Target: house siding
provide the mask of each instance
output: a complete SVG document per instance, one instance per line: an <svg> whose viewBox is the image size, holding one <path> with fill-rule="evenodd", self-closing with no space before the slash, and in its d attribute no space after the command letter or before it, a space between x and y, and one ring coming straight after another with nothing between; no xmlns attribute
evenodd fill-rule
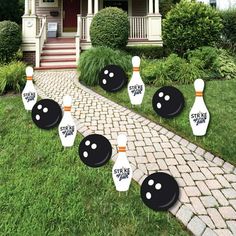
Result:
<svg viewBox="0 0 236 236"><path fill-rule="evenodd" d="M61 26L62 28L61 21L61 12L62 0L59 0L58 3L58 7L39 7L39 1L41 0L36 0L36 14L39 16L46 15L47 17L47 21L50 22L57 22L58 26L58 31L59 37L61 34ZM56 17L50 16L50 11L58 11L59 13L60 14Z"/></svg>

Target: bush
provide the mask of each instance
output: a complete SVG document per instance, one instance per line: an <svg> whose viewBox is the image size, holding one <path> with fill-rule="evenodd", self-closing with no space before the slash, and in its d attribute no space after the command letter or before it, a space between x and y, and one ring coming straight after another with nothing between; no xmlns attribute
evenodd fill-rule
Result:
<svg viewBox="0 0 236 236"><path fill-rule="evenodd" d="M171 54L168 58L161 60L152 61L148 62L144 62L142 63L146 66L142 70L142 76L145 82L150 84L151 83L158 85L171 84L175 83L179 84L186 84L193 83L194 80L204 75L204 72L191 63L188 63L188 61L184 59L179 57L175 54Z"/></svg>
<svg viewBox="0 0 236 236"><path fill-rule="evenodd" d="M20 92L23 88L25 84L26 81L25 76L25 69L26 67L24 63L22 62L11 62L11 63L7 65L3 65L0 69L0 94L4 93L5 92L13 90L15 92Z"/></svg>
<svg viewBox="0 0 236 236"><path fill-rule="evenodd" d="M4 0L0 0L0 21L6 20L10 20L15 22L19 24L21 23L22 19L21 17L24 13L24 1L22 0L12 0L8 1Z"/></svg>
<svg viewBox="0 0 236 236"><path fill-rule="evenodd" d="M156 46L128 46L130 47L126 47L126 51L133 56L138 56L142 58L153 59L157 59L162 58L167 55L167 52L165 48L164 47Z"/></svg>
<svg viewBox="0 0 236 236"><path fill-rule="evenodd" d="M221 16L223 21L223 25L222 40L223 46L229 47L229 48L234 50L235 52L236 50L236 9L229 9L231 10L223 11L221 12Z"/></svg>
<svg viewBox="0 0 236 236"><path fill-rule="evenodd" d="M205 75L207 80L212 79L231 79L235 77L236 77L236 65L233 57L229 55L229 54L226 50L209 47L201 47L201 48L191 51L187 54L188 60L193 64L200 69L205 71Z"/></svg>
<svg viewBox="0 0 236 236"><path fill-rule="evenodd" d="M181 2L175 5L167 15L165 20L163 22L163 39L165 44L174 52L180 55L182 55L189 50L195 49L202 46L206 46L213 45L216 41L220 39L222 27L222 21L220 17L219 12L213 8L205 4L193 1L183 0Z"/></svg>
<svg viewBox="0 0 236 236"><path fill-rule="evenodd" d="M219 74L219 78L229 79L233 79L236 78L236 65L234 61L234 58L228 54L226 50L222 49L219 49L220 52L219 55L216 60L214 64L215 71Z"/></svg>
<svg viewBox="0 0 236 236"><path fill-rule="evenodd" d="M180 2L180 0L160 0L160 12L162 16L163 20L165 18L167 14L175 4Z"/></svg>
<svg viewBox="0 0 236 236"><path fill-rule="evenodd" d="M186 55L190 63L193 64L200 69L205 71L207 79L216 78L219 76L215 69L216 69L215 66L216 59L218 58L219 53L219 49L213 47L209 47L205 46L207 47L201 47L195 50L189 51Z"/></svg>
<svg viewBox="0 0 236 236"><path fill-rule="evenodd" d="M118 8L114 7L109 7L104 9L103 9L96 14L92 21L90 29L90 33L92 45L95 47L100 46L104 46L109 47L115 49L124 49L128 42L129 32L129 22L127 13Z"/></svg>
<svg viewBox="0 0 236 236"><path fill-rule="evenodd" d="M81 56L78 69L80 73L80 81L89 86L94 86L99 84L99 74L102 69L106 66L110 64L114 64L120 66L127 72L132 70L132 60L131 56L130 56L125 53L118 50L114 50L110 48L102 47L96 47L98 48L93 48L89 50L82 53Z"/></svg>
<svg viewBox="0 0 236 236"><path fill-rule="evenodd" d="M1 22L0 23L0 61L3 62L8 62L13 58L14 58L19 49L21 45L22 40L21 39L21 32L20 28L16 23L9 21L3 21Z"/></svg>

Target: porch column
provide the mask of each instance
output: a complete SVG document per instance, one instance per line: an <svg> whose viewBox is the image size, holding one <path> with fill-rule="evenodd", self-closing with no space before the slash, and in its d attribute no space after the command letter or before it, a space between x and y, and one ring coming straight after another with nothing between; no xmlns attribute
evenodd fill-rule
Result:
<svg viewBox="0 0 236 236"><path fill-rule="evenodd" d="M149 14L153 14L153 0L149 0Z"/></svg>
<svg viewBox="0 0 236 236"><path fill-rule="evenodd" d="M37 0L31 0L31 15L35 15L36 11L35 2Z"/></svg>
<svg viewBox="0 0 236 236"><path fill-rule="evenodd" d="M88 15L92 15L92 0L88 0Z"/></svg>
<svg viewBox="0 0 236 236"><path fill-rule="evenodd" d="M159 0L155 0L155 14L159 14Z"/></svg>
<svg viewBox="0 0 236 236"><path fill-rule="evenodd" d="M29 15L29 0L25 0L25 11L24 15Z"/></svg>
<svg viewBox="0 0 236 236"><path fill-rule="evenodd" d="M86 19L86 38L87 42L90 42L90 27L93 17L92 4L92 0L88 0L88 13Z"/></svg>
<svg viewBox="0 0 236 236"><path fill-rule="evenodd" d="M98 11L98 0L94 0L94 13L95 15Z"/></svg>

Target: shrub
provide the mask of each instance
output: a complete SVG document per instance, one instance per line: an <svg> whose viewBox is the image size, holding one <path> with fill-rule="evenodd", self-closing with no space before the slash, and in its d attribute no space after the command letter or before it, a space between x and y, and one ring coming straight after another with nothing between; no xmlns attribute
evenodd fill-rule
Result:
<svg viewBox="0 0 236 236"><path fill-rule="evenodd" d="M127 72L132 70L132 63L131 56L130 56L125 53L118 50L114 50L110 48L102 47L96 47L98 48L93 48L89 50L82 53L81 56L78 69L80 73L80 80L84 83L89 86L93 86L98 85L99 81L99 74L102 69L106 66L110 64L114 64L120 66Z"/></svg>
<svg viewBox="0 0 236 236"><path fill-rule="evenodd" d="M221 15L223 22L222 40L223 45L232 49L235 51L236 49L236 9L229 9L231 10L223 11L222 10Z"/></svg>
<svg viewBox="0 0 236 236"><path fill-rule="evenodd" d="M209 47L205 46L207 47L201 47L195 50L190 51L187 53L187 57L190 63L193 64L200 69L205 71L207 79L216 78L219 76L217 72L216 71L215 64L216 60L218 57L219 53L219 49L213 47Z"/></svg>
<svg viewBox="0 0 236 236"><path fill-rule="evenodd" d="M218 50L220 51L219 55L216 60L214 64L215 71L219 74L219 78L229 79L233 79L236 78L236 65L234 61L234 58L228 54L226 50L222 49Z"/></svg>
<svg viewBox="0 0 236 236"><path fill-rule="evenodd" d="M4 21L0 22L0 61L5 62L9 62L15 55L19 49L21 44L21 32L20 28L16 23L9 21Z"/></svg>
<svg viewBox="0 0 236 236"><path fill-rule="evenodd" d="M129 30L129 22L127 13L118 8L114 7L109 7L104 9L103 9L96 14L92 21L90 29L91 42L94 47L99 46L105 46L110 47L114 49L124 49L128 42Z"/></svg>
<svg viewBox="0 0 236 236"><path fill-rule="evenodd" d="M180 0L160 0L160 12L162 16L163 20L165 18L167 14L176 3L180 2Z"/></svg>
<svg viewBox="0 0 236 236"><path fill-rule="evenodd" d="M133 56L138 56L143 58L152 59L157 59L162 58L167 55L167 52L165 48L164 47L156 46L128 46L130 47L126 47L126 51Z"/></svg>
<svg viewBox="0 0 236 236"><path fill-rule="evenodd" d="M182 58L178 57L179 56L175 54L171 54L168 58L162 60L150 61L143 62L142 68L141 73L142 71L142 76L146 84L147 83L152 83L156 85L172 84L174 83L187 84L191 83L196 79L203 76L204 72L194 65L190 63L186 60Z"/></svg>
<svg viewBox="0 0 236 236"><path fill-rule="evenodd" d="M2 66L0 69L0 94L12 90L15 92L20 92L23 88L25 84L26 81L25 76L25 69L26 67L24 63L22 62L11 62L10 64Z"/></svg>
<svg viewBox="0 0 236 236"><path fill-rule="evenodd" d="M236 77L236 65L233 57L229 55L229 54L226 50L209 47L201 47L201 48L188 52L187 57L190 62L200 69L205 71L205 74L206 78L204 79L231 79L235 77Z"/></svg>
<svg viewBox="0 0 236 236"><path fill-rule="evenodd" d="M187 50L197 49L198 47L211 45L215 42L220 39L221 32L222 26L221 19L218 11L211 7L206 4L201 3L193 1L183 0L174 6L170 11L163 22L163 39L165 44L174 52L182 56Z"/></svg>
<svg viewBox="0 0 236 236"><path fill-rule="evenodd" d="M21 17L24 13L24 1L22 0L12 0L8 1L4 0L0 0L0 21L6 20L10 20L16 22L20 24L22 19Z"/></svg>

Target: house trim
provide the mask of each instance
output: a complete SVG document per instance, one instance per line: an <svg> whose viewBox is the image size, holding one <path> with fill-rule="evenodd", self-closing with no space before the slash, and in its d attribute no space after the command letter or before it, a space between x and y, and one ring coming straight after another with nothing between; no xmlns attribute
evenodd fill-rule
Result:
<svg viewBox="0 0 236 236"><path fill-rule="evenodd" d="M43 0L39 0L39 7L58 7L58 0L54 0L54 2L43 2Z"/></svg>

